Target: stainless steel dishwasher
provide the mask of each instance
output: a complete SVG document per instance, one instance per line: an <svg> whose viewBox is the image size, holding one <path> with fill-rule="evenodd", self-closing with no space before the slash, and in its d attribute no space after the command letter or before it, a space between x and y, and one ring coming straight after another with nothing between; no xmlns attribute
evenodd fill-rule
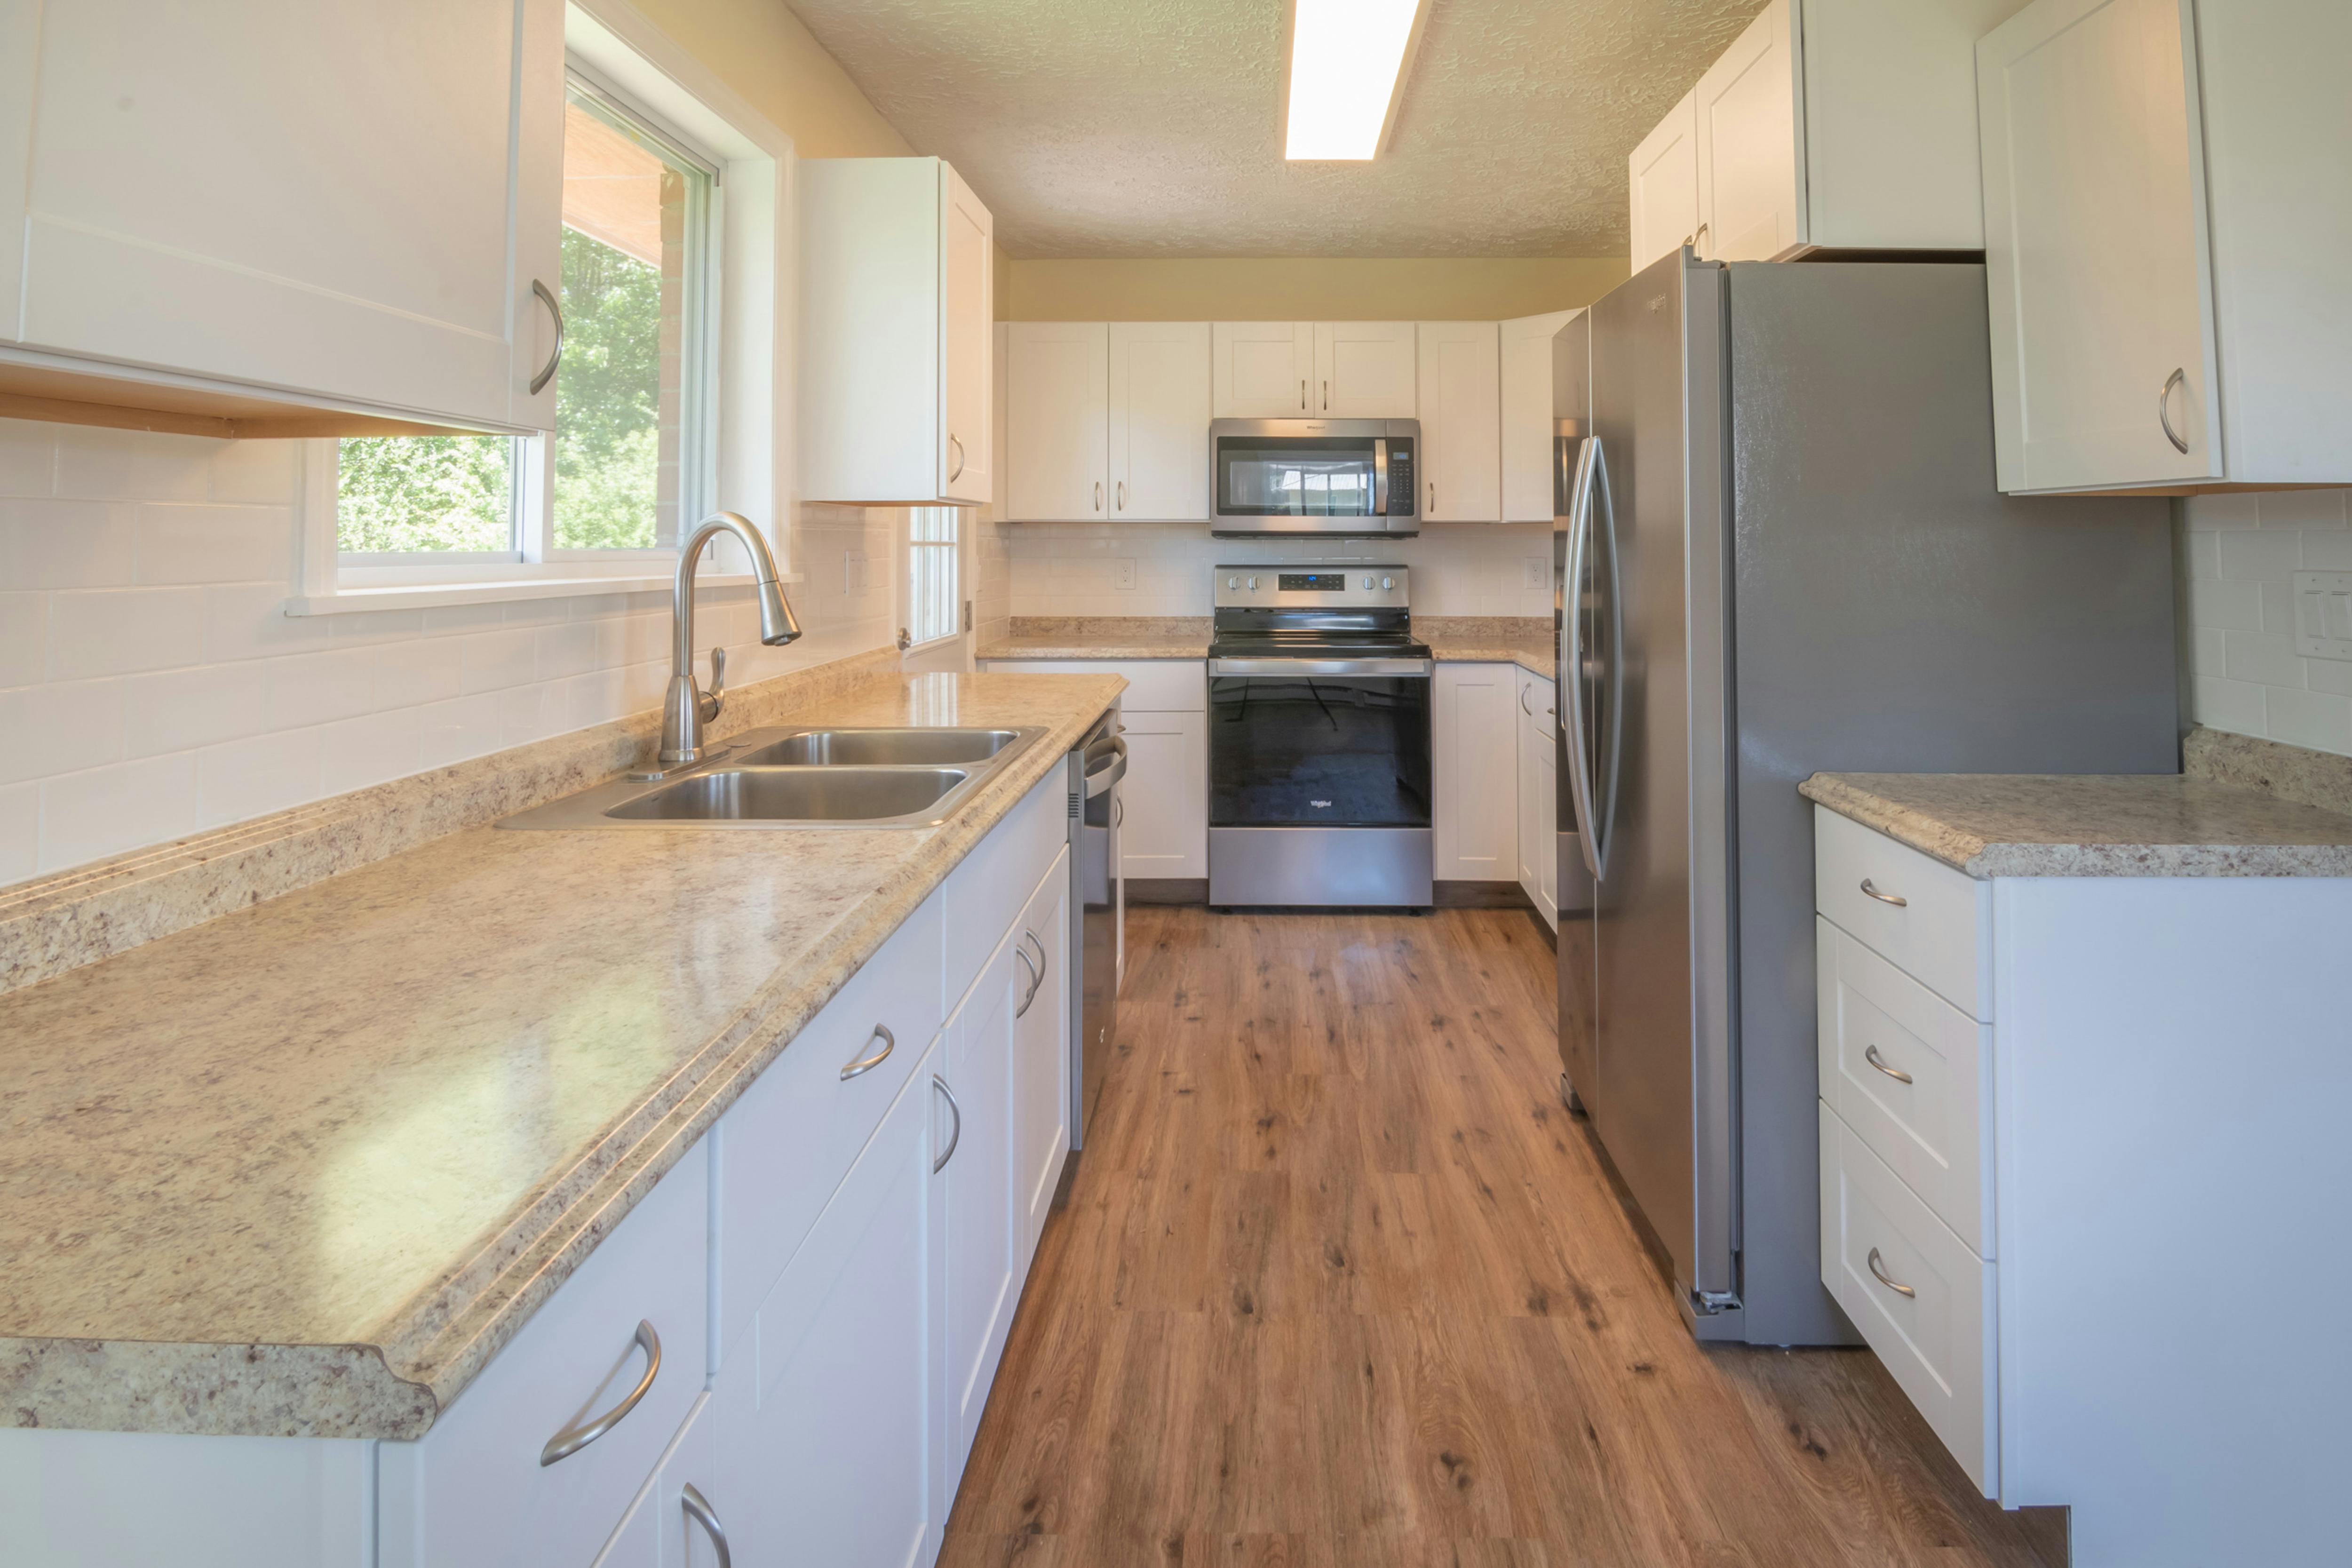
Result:
<svg viewBox="0 0 2352 1568"><path fill-rule="evenodd" d="M1073 919L1069 923L1072 1016L1077 1022L1070 1067L1072 1148L1083 1148L1116 1031L1117 994L1123 970L1123 879L1119 865L1120 784L1127 768L1128 753L1115 710L1100 720L1069 752L1069 835Z"/></svg>

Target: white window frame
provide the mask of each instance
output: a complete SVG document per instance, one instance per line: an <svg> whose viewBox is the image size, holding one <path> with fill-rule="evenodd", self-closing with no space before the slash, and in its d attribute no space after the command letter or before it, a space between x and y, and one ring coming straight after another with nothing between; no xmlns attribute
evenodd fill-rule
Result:
<svg viewBox="0 0 2352 1568"><path fill-rule="evenodd" d="M911 654L942 649L964 637L963 607L966 603L967 549L971 539L966 519L978 509L942 506L907 508L903 548L906 553L906 568L901 576L905 585L901 595L901 626L911 631L915 621L919 575L915 566L920 551L939 551L952 557L955 577L949 631L929 638L911 641L903 651ZM917 520L925 512L944 512L955 521L955 539L946 542L918 542L914 537Z"/></svg>
<svg viewBox="0 0 2352 1568"><path fill-rule="evenodd" d="M719 168L711 200L707 303L712 321L702 437L713 505L743 513L767 537L786 583L803 580L792 558L796 291L793 142L623 0L569 0L563 39L571 69L688 146L703 151ZM336 441L310 439L303 444L298 574L284 611L297 616L664 589L673 583L675 551L550 550L544 536L553 443L532 437L514 469L520 550L454 560L405 559L345 565L337 549ZM708 586L751 581L740 549L722 536L706 554L697 581Z"/></svg>

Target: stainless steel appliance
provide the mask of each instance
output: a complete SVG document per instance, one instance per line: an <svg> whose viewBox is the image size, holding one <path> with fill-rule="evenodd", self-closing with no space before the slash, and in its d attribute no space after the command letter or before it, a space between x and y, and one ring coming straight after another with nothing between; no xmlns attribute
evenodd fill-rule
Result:
<svg viewBox="0 0 2352 1568"><path fill-rule="evenodd" d="M2178 765L2172 567L2167 503L2154 499L2006 498L1995 492L1985 270L1970 264L1706 263L1685 250L1652 265L1591 308L1588 348L1564 333L1562 387L1589 374L1590 408L1557 407L1561 418L1588 418L1555 537L1560 693L1560 992L1564 1078L1672 1265L1675 1292L1699 1336L1768 1343L1852 1342L1853 1332L1820 1283L1811 815L1795 786L1811 772L2173 773Z"/></svg>
<svg viewBox="0 0 2352 1568"><path fill-rule="evenodd" d="M1351 563L1217 567L1209 660L1209 900L1213 905L1425 906L1432 902L1433 868L1431 795L1432 654L1410 631L1409 573L1402 566Z"/></svg>
<svg viewBox="0 0 2352 1568"><path fill-rule="evenodd" d="M1128 747L1119 738L1116 710L1095 724L1070 752L1068 827L1072 882L1070 935L1071 1016L1078 1021L1070 1067L1072 1147L1082 1147L1101 1090L1102 1078L1116 1033L1118 991L1123 973L1124 889L1119 854L1120 786L1128 766Z"/></svg>
<svg viewBox="0 0 2352 1568"><path fill-rule="evenodd" d="M1210 425L1213 534L1224 537L1299 534L1402 537L1418 533L1417 476L1420 429L1417 420L1276 419L1213 419Z"/></svg>

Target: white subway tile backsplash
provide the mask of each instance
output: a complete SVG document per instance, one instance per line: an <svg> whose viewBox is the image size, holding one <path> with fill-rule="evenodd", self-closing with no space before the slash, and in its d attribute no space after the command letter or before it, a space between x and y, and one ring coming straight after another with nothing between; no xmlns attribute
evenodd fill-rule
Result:
<svg viewBox="0 0 2352 1568"><path fill-rule="evenodd" d="M536 633L536 678L541 680L564 679L585 673L596 667L596 631L593 626L575 622L565 623L540 627Z"/></svg>
<svg viewBox="0 0 2352 1568"><path fill-rule="evenodd" d="M433 768L499 750L499 712L497 693L482 693L425 705L419 710L419 768Z"/></svg>
<svg viewBox="0 0 2352 1568"><path fill-rule="evenodd" d="M41 592L0 592L0 689L40 681L46 672L48 616L48 596Z"/></svg>
<svg viewBox="0 0 2352 1568"><path fill-rule="evenodd" d="M461 689L469 694L512 688L533 680L536 667L535 638L532 627L515 627L473 633L461 641L462 673Z"/></svg>
<svg viewBox="0 0 2352 1568"><path fill-rule="evenodd" d="M2190 693L2190 717L2211 727L2352 754L2352 663L2302 656L2295 647L2292 576L2296 570L2352 571L2352 537L2347 491L2308 490L2198 497L2186 501L2181 549L2191 663L2196 675Z"/></svg>
<svg viewBox="0 0 2352 1568"><path fill-rule="evenodd" d="M268 724L267 710L268 665L247 662L169 670L126 678L123 682L126 753L132 758L160 755L260 733Z"/></svg>
<svg viewBox="0 0 2352 1568"><path fill-rule="evenodd" d="M144 433L128 439L123 433L95 427L59 426L57 437L56 493L64 496L152 500L203 500L210 498L211 471L231 444L202 437Z"/></svg>
<svg viewBox="0 0 2352 1568"><path fill-rule="evenodd" d="M272 730L290 730L357 716L373 707L373 679L379 651L369 647L331 648L267 660L268 719Z"/></svg>
<svg viewBox="0 0 2352 1568"><path fill-rule="evenodd" d="M316 727L242 739L205 748L196 752L201 826L210 827L243 821L317 798L320 793L321 736Z"/></svg>
<svg viewBox="0 0 2352 1568"><path fill-rule="evenodd" d="M339 647L405 643L421 637L424 614L421 610L392 610L338 615L330 618L330 641Z"/></svg>
<svg viewBox="0 0 2352 1568"><path fill-rule="evenodd" d="M136 535L134 508L125 504L82 500L31 500L0 501L0 566L13 588L54 589L125 586L134 582Z"/></svg>
<svg viewBox="0 0 2352 1568"><path fill-rule="evenodd" d="M207 492L213 501L285 505L299 485L300 445L297 442L274 440L243 440L219 443L209 456Z"/></svg>
<svg viewBox="0 0 2352 1568"><path fill-rule="evenodd" d="M204 589L204 637L202 656L205 662L219 662L290 653L325 647L331 638L330 617L289 616L283 612L291 576L273 582L217 585Z"/></svg>
<svg viewBox="0 0 2352 1568"><path fill-rule="evenodd" d="M55 426L32 422L0 420L0 497L42 497L52 493L55 468Z"/></svg>
<svg viewBox="0 0 2352 1568"><path fill-rule="evenodd" d="M196 752L185 752L48 777L41 786L40 872L52 871L187 835L199 828Z"/></svg>
<svg viewBox="0 0 2352 1568"><path fill-rule="evenodd" d="M47 673L51 680L68 680L183 666L201 659L205 622L205 589L151 587L58 592L51 596Z"/></svg>
<svg viewBox="0 0 2352 1568"><path fill-rule="evenodd" d="M51 773L81 770L121 760L125 755L123 682L117 679L62 683L47 683L0 691L0 735L11 738L0 750L0 783L11 783Z"/></svg>
<svg viewBox="0 0 2352 1568"><path fill-rule="evenodd" d="M187 584L272 581L283 588L292 545L292 511L287 507L151 504L137 507L135 580L142 584Z"/></svg>
<svg viewBox="0 0 2352 1568"><path fill-rule="evenodd" d="M39 816L40 784L35 781L0 788L0 887L32 877L38 870Z"/></svg>
<svg viewBox="0 0 2352 1568"><path fill-rule="evenodd" d="M463 643L457 639L420 637L384 645L374 648L373 678L376 706L383 708L412 707L457 697L462 691Z"/></svg>
<svg viewBox="0 0 2352 1568"><path fill-rule="evenodd" d="M419 770L421 721L417 707L399 707L325 725L319 731L320 755L320 792L331 795L405 776Z"/></svg>

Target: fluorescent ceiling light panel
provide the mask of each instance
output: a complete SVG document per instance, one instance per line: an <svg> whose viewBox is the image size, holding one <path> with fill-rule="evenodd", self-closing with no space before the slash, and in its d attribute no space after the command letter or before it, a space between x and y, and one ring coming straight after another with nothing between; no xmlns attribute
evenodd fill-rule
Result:
<svg viewBox="0 0 2352 1568"><path fill-rule="evenodd" d="M1291 0L1284 153L1290 160L1366 161L1375 157L1386 141L1411 59L1428 12L1430 0Z"/></svg>

